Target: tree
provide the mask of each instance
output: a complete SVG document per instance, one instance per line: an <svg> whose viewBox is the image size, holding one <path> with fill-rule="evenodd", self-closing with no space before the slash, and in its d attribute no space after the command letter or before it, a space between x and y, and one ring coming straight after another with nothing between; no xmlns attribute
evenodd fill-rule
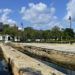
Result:
<svg viewBox="0 0 75 75"><path fill-rule="evenodd" d="M54 26L51 30L51 35L53 39L57 40L58 38L58 41L61 37L61 31L59 27L58 26Z"/></svg>
<svg viewBox="0 0 75 75"><path fill-rule="evenodd" d="M50 30L44 30L42 34L43 38L46 39L50 39Z"/></svg>
<svg viewBox="0 0 75 75"><path fill-rule="evenodd" d="M28 28L24 28L24 36L25 40L30 39L35 39L35 35L36 31L35 33L36 29L35 31L32 27L26 27Z"/></svg>
<svg viewBox="0 0 75 75"><path fill-rule="evenodd" d="M63 33L64 33L64 38L68 40L71 39L75 38L74 37L74 33L73 29L69 28L66 28Z"/></svg>
<svg viewBox="0 0 75 75"><path fill-rule="evenodd" d="M3 34L10 34L10 28L8 24L4 24L3 27Z"/></svg>

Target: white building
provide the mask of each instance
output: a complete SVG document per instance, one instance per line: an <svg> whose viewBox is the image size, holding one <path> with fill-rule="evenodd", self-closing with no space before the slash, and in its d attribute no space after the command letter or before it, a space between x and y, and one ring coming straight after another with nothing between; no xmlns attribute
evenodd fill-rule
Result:
<svg viewBox="0 0 75 75"><path fill-rule="evenodd" d="M15 41L16 42L20 41L20 38L14 37L14 38L11 36L7 34L5 35L0 35L0 41L4 41L6 43L11 41Z"/></svg>
<svg viewBox="0 0 75 75"><path fill-rule="evenodd" d="M0 41L4 40L3 39L3 36L1 34L0 36Z"/></svg>
<svg viewBox="0 0 75 75"><path fill-rule="evenodd" d="M19 42L20 41L20 37L16 37L15 35L14 40L15 42Z"/></svg>

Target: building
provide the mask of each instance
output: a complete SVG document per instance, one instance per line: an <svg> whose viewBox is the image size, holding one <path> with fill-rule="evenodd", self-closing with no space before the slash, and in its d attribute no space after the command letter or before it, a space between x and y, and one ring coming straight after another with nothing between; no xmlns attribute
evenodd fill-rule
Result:
<svg viewBox="0 0 75 75"><path fill-rule="evenodd" d="M20 41L20 38L14 37L14 38L11 36L7 34L5 35L0 35L0 41L4 41L5 43L13 41L18 42Z"/></svg>

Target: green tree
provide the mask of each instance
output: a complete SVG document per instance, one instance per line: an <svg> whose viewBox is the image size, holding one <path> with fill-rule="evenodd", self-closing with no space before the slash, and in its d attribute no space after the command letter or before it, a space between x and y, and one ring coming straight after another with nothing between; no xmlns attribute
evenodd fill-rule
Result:
<svg viewBox="0 0 75 75"><path fill-rule="evenodd" d="M25 40L30 39L34 39L35 37L35 30L31 27L26 27L28 28L24 28L24 34L23 32L24 38Z"/></svg>
<svg viewBox="0 0 75 75"><path fill-rule="evenodd" d="M54 26L51 30L51 35L53 39L58 40L56 39L60 40L61 36L62 36L60 28L58 26Z"/></svg>
<svg viewBox="0 0 75 75"><path fill-rule="evenodd" d="M67 40L75 38L74 37L74 33L73 29L67 28L65 29L64 30L63 34L65 39Z"/></svg>
<svg viewBox="0 0 75 75"><path fill-rule="evenodd" d="M50 39L50 30L44 30L42 33L43 40L44 38L46 42L47 39Z"/></svg>

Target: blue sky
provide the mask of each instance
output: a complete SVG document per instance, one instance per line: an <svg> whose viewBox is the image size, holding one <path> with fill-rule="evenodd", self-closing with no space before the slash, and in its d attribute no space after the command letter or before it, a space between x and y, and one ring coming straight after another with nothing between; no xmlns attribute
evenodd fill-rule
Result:
<svg viewBox="0 0 75 75"><path fill-rule="evenodd" d="M49 29L56 25L57 25L62 28L62 27L66 28L64 27L69 27L69 25L67 24L69 24L67 20L69 16L72 16L73 20L73 26L71 27L75 28L74 24L75 18L75 13L74 9L75 5L75 0L1 0L0 3L0 21L5 22L3 23L8 23L12 24L16 23L19 27L21 27L20 24L22 21L24 25L24 27L29 27L29 26L33 27L37 29Z"/></svg>

